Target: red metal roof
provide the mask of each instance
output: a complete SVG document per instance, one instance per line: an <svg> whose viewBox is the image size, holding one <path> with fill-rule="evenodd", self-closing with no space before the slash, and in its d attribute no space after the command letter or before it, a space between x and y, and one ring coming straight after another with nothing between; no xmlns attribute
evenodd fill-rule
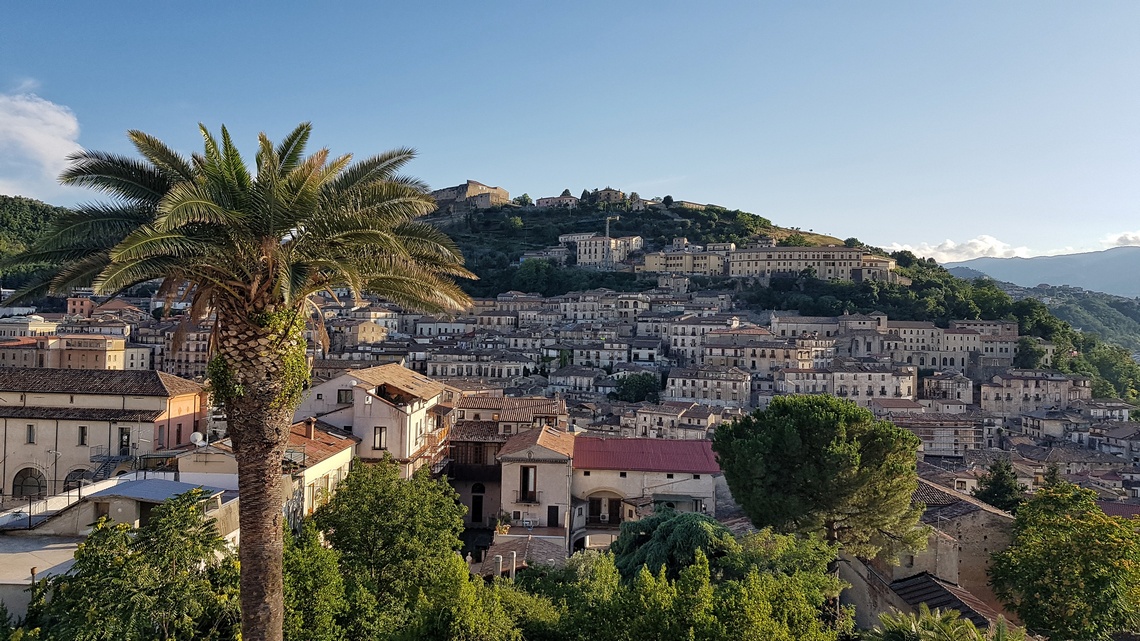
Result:
<svg viewBox="0 0 1140 641"><path fill-rule="evenodd" d="M574 469L699 473L715 474L721 472L709 440L677 440L582 437L575 439L573 462Z"/></svg>

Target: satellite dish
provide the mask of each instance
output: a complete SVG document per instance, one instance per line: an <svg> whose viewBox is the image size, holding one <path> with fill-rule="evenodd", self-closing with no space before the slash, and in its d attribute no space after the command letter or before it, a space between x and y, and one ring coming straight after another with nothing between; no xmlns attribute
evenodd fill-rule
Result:
<svg viewBox="0 0 1140 641"><path fill-rule="evenodd" d="M200 432L195 431L190 435L190 439L192 443L198 447L202 447L206 444L206 440L203 434Z"/></svg>

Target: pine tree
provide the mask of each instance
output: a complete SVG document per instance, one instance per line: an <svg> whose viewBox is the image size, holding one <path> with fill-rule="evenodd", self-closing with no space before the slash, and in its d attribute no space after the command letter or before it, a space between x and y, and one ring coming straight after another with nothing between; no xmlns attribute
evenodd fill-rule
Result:
<svg viewBox="0 0 1140 641"><path fill-rule="evenodd" d="M1017 483L1016 475L1010 462L1003 459L994 462L990 467L988 473L979 479L977 489L973 491L973 496L999 509L1014 513L1023 500L1023 496L1027 488Z"/></svg>

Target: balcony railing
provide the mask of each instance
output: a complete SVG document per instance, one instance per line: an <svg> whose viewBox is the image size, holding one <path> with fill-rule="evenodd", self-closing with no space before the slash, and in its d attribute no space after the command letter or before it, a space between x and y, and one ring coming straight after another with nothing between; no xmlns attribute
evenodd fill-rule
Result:
<svg viewBox="0 0 1140 641"><path fill-rule="evenodd" d="M515 503L526 504L537 504L542 502L542 491L528 490L530 491L514 490Z"/></svg>
<svg viewBox="0 0 1140 641"><path fill-rule="evenodd" d="M603 515L595 515L587 517L587 525L591 527L611 527L616 528L620 527L621 522L621 518L614 519L610 519L608 514Z"/></svg>
<svg viewBox="0 0 1140 641"><path fill-rule="evenodd" d="M452 462L444 472L449 479L457 481L477 481L484 482L501 480L501 468L497 465L460 464Z"/></svg>

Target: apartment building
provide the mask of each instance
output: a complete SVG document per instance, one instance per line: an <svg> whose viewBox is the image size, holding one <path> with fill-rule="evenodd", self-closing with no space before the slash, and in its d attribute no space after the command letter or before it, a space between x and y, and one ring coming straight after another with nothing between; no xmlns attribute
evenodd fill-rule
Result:
<svg viewBox="0 0 1140 641"><path fill-rule="evenodd" d="M609 238L602 236L594 236L577 241L577 264L582 267L588 267L600 269L613 269L615 265L624 262L631 253L644 249L644 240L639 236L631 236L616 238Z"/></svg>
<svg viewBox="0 0 1140 641"><path fill-rule="evenodd" d="M781 369L774 373L774 387L776 392L782 394L812 394L819 393L832 394L852 401L869 409L876 398L897 398L914 400L917 388L917 368L883 363L845 362L837 360L831 367L806 369Z"/></svg>
<svg viewBox="0 0 1140 641"><path fill-rule="evenodd" d="M1092 397L1091 379L1083 376L1070 375L1051 370L1010 369L1006 372L994 376L991 381L980 385L980 404L983 411L999 414L1008 420L1022 414L1048 408L1065 409L1080 401L1090 401Z"/></svg>
<svg viewBox="0 0 1140 641"><path fill-rule="evenodd" d="M718 407L747 408L751 406L751 386L752 376L745 370L735 367L700 366L689 368L674 367L670 372L663 396L665 400L693 402Z"/></svg>

